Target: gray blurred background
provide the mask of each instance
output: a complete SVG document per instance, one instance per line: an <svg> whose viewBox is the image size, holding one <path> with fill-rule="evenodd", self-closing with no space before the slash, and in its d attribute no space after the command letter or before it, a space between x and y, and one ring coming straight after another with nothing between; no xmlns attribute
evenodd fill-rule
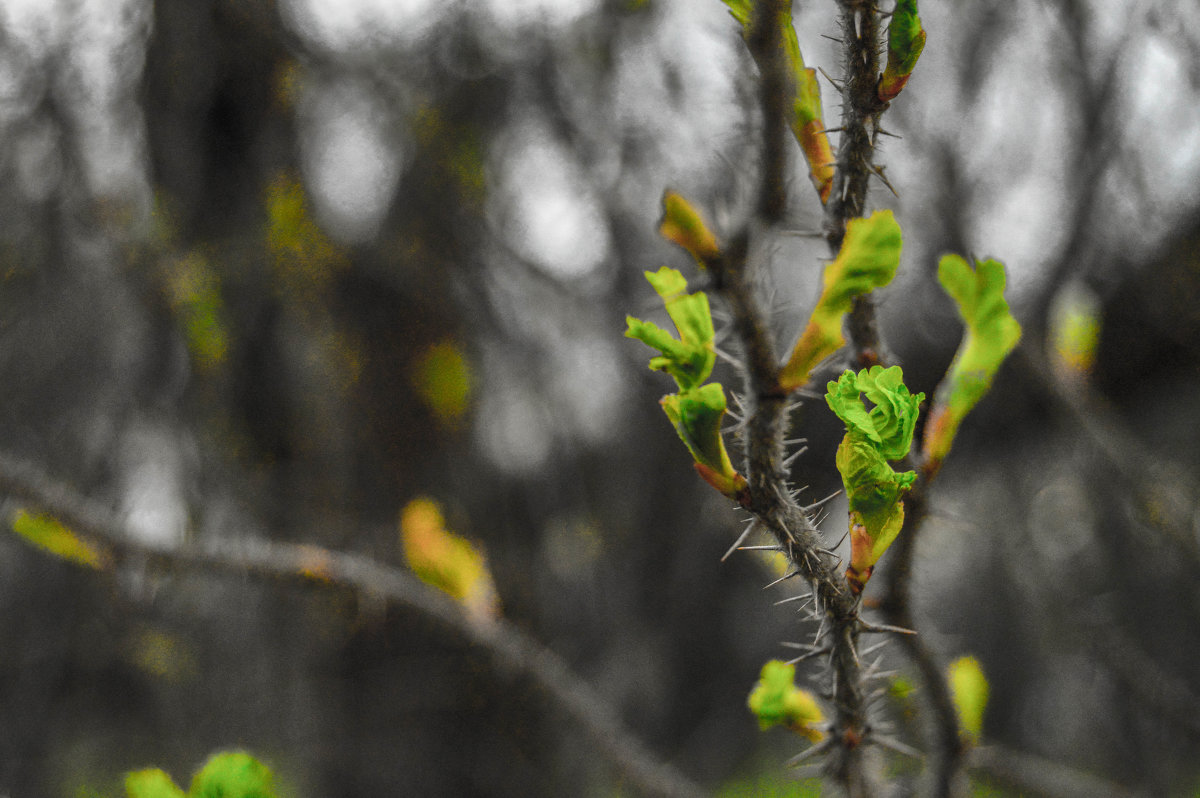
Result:
<svg viewBox="0 0 1200 798"><path fill-rule="evenodd" d="M721 557L740 530L740 515L696 477L657 401L671 383L646 369L649 350L622 337L624 315L657 312L642 270L690 264L653 232L664 187L684 192L725 232L746 221L758 164L754 73L735 24L718 0L8 0L0 5L0 444L119 513L133 532L159 544L236 533L328 546L400 564L397 513L418 495L440 501L453 528L486 548L505 616L568 660L613 705L646 746L712 790L784 778L780 762L802 747L782 731L760 734L744 703L762 663L805 634L765 560ZM901 274L882 298L882 326L913 387L931 395L959 340L955 311L933 280L937 256L951 250L1005 260L1024 342L966 426L931 496L933 511L918 548L915 590L921 631L942 658L977 655L992 686L984 739L1158 795L1193 795L1200 784L1200 514L1200 213L1200 12L1192 3L1146 0L927 0L921 9L929 43L908 87L887 112L880 159L899 198L877 183L870 204L894 208L906 235ZM622 785L574 722L531 684L412 609L375 606L346 592L125 563L110 574L55 561L10 535L0 537L0 794L14 798L115 794L121 772L154 764L185 778L214 749L242 745L271 762L296 796L609 796ZM791 343L819 289L824 242L794 234L820 230L821 208L797 163L788 222L763 257L780 341ZM1067 387L1041 359L1065 306L1095 308L1103 325L1094 366ZM795 434L810 439L794 479L816 500L840 487L832 457L841 429L819 401L797 412ZM838 72L833 2L796 3L796 26L808 64ZM879 704L909 744L922 746L911 702ZM845 530L835 504L825 525L832 544ZM840 108L824 84L826 123L836 128Z"/></svg>

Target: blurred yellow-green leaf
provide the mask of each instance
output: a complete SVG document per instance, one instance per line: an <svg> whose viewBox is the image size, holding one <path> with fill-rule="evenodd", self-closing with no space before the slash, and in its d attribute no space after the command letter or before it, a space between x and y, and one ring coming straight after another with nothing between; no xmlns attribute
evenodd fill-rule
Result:
<svg viewBox="0 0 1200 798"><path fill-rule="evenodd" d="M451 340L444 340L429 346L416 360L413 373L413 381L418 394L441 423L453 427L469 409L472 392L472 373L470 363L459 344Z"/></svg>
<svg viewBox="0 0 1200 798"><path fill-rule="evenodd" d="M819 727L823 720L822 712L814 696L809 692L796 687L794 683L795 666L778 660L772 660L764 664L760 676L747 701L749 708L759 721L760 728L764 730L776 725L781 725L815 742L824 736Z"/></svg>
<svg viewBox="0 0 1200 798"><path fill-rule="evenodd" d="M173 781L170 776L161 769L150 768L128 773L125 777L124 784L127 798L184 798L185 794Z"/></svg>
<svg viewBox="0 0 1200 798"><path fill-rule="evenodd" d="M1059 365L1069 373L1084 376L1090 373L1095 363L1101 328L1099 305L1095 298L1079 290L1071 290L1061 299L1052 315L1052 338L1055 357Z"/></svg>
<svg viewBox="0 0 1200 798"><path fill-rule="evenodd" d="M467 540L448 530L443 513L437 502L425 497L419 497L409 502L400 514L400 532L404 555L409 566L421 580L445 592L465 607L472 616L481 619L495 617L499 612L498 598L483 553Z"/></svg>
<svg viewBox="0 0 1200 798"><path fill-rule="evenodd" d="M984 714L989 696L989 685L978 660L972 656L963 656L948 665L948 678L955 705L963 729L973 742L978 742L982 733Z"/></svg>
<svg viewBox="0 0 1200 798"><path fill-rule="evenodd" d="M102 547L81 538L50 515L45 513L33 514L21 509L12 521L12 528L19 535L37 547L60 558L85 566L99 569L107 567L111 559L110 553Z"/></svg>
<svg viewBox="0 0 1200 798"><path fill-rule="evenodd" d="M204 256L197 252L193 252L172 262L167 275L168 300L182 326L189 350L196 365L203 370L214 368L224 362L229 348L229 333L220 288L220 279Z"/></svg>

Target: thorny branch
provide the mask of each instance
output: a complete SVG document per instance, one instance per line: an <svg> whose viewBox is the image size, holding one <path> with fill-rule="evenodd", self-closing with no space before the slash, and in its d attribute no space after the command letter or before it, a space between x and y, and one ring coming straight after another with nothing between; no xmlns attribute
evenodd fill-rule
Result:
<svg viewBox="0 0 1200 798"><path fill-rule="evenodd" d="M150 544L137 538L105 507L90 500L26 462L0 452L0 492L49 512L73 531L105 547L115 562L129 559L182 568L241 573L327 585L386 600L429 616L474 644L487 650L500 668L531 678L554 702L584 728L612 764L643 794L676 798L696 798L706 793L672 766L654 757L627 729L606 700L580 679L563 659L516 626L500 618L481 620L470 617L455 601L405 571L367 557L312 546L234 535L183 546Z"/></svg>

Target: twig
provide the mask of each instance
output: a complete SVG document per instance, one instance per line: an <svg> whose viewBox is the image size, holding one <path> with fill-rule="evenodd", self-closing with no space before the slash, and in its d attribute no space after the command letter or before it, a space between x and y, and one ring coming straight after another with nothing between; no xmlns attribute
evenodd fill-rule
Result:
<svg viewBox="0 0 1200 798"><path fill-rule="evenodd" d="M455 601L405 571L357 554L337 552L311 545L286 543L233 535L186 546L158 545L137 539L107 508L85 497L26 462L0 452L0 491L49 512L73 531L106 547L116 559L135 557L176 567L255 574L288 580L323 583L383 598L431 617L489 652L500 667L529 676L552 700L585 729L613 765L649 796L700 796L706 793L672 766L653 757L628 731L605 699L573 673L563 659L516 626L502 619L472 619Z"/></svg>
<svg viewBox="0 0 1200 798"><path fill-rule="evenodd" d="M1083 772L1044 758L994 745L972 749L968 758L969 769L985 773L1020 790L1038 794L1052 795L1058 798L1146 798L1144 793L1137 792L1089 773Z"/></svg>

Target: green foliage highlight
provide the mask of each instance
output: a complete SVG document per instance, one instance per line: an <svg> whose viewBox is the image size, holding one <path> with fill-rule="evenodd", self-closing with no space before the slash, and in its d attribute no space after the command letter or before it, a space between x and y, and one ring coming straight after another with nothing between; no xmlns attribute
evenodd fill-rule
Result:
<svg viewBox="0 0 1200 798"><path fill-rule="evenodd" d="M720 255L720 246L700 212L678 193L668 191L664 193L663 200L664 215L659 227L660 235L686 249L695 259L700 266L705 268Z"/></svg>
<svg viewBox="0 0 1200 798"><path fill-rule="evenodd" d="M821 739L823 734L818 727L824 718L813 694L794 686L795 666L778 660L772 660L763 665L759 680L748 697L748 706L758 720L760 729L766 730L776 725L781 725L815 742Z"/></svg>
<svg viewBox="0 0 1200 798"><path fill-rule="evenodd" d="M891 210L880 210L865 218L852 219L848 224L841 248L837 256L824 270L823 291L780 376L781 386L786 390L793 390L806 385L814 368L844 345L845 341L842 329L844 318L852 309L854 299L890 283L898 268L902 244L901 230Z"/></svg>
<svg viewBox="0 0 1200 798"><path fill-rule="evenodd" d="M917 0L897 0L888 30L888 54L886 67L877 88L877 97L884 102L888 102L895 98L905 86L925 45L926 35L918 16Z"/></svg>
<svg viewBox="0 0 1200 798"><path fill-rule="evenodd" d="M185 794L173 781L168 774L160 769L154 768L127 773L123 784L128 798L185 798Z"/></svg>
<svg viewBox="0 0 1200 798"><path fill-rule="evenodd" d="M819 84L816 71L805 66L792 20L790 0L783 1L780 13L780 22L786 59L793 92L789 125L809 165L810 177L822 203L826 202L831 192L836 161L825 129ZM750 0L723 0L734 18L742 26L744 38L750 38L753 23L754 6Z"/></svg>
<svg viewBox="0 0 1200 798"><path fill-rule="evenodd" d="M943 288L955 301L967 330L949 370L938 389L935 406L926 429L923 446L928 472L935 473L949 452L961 421L986 394L998 369L1020 338L1020 325L1012 316L1004 296L1006 278L1004 264L994 260L979 261L973 269L960 255L948 254L939 261L938 278Z"/></svg>
<svg viewBox="0 0 1200 798"><path fill-rule="evenodd" d="M215 753L194 777L185 798L277 798L273 774L269 768L250 754L238 751ZM164 771L157 769L145 769L127 774L124 782L127 798L184 798L185 794Z"/></svg>
<svg viewBox="0 0 1200 798"><path fill-rule="evenodd" d="M219 278L202 254L193 252L176 260L171 264L167 277L168 302L182 325L188 348L197 366L202 370L209 370L223 363L228 352L230 337L221 295Z"/></svg>
<svg viewBox="0 0 1200 798"><path fill-rule="evenodd" d="M747 482L733 468L721 434L721 423L727 406L723 388L719 383L703 384L711 374L716 361L713 346L714 331L708 299L702 292L687 294L687 280L676 270L664 267L657 272L646 272L646 277L661 298L679 334L678 339L653 323L628 316L625 336L639 340L664 354L650 360L650 368L667 372L676 382L680 393L663 396L660 404L692 456L698 473L721 493L743 504L747 501Z"/></svg>
<svg viewBox="0 0 1200 798"><path fill-rule="evenodd" d="M1051 338L1056 359L1065 370L1076 375L1088 375L1095 364L1101 329L1100 309L1094 299L1078 292L1072 293L1060 302L1053 315Z"/></svg>
<svg viewBox="0 0 1200 798"><path fill-rule="evenodd" d="M188 794L189 798L275 798L274 777L269 768L246 752L227 752L214 755L194 778Z"/></svg>
<svg viewBox="0 0 1200 798"><path fill-rule="evenodd" d="M21 509L16 515L11 523L14 532L35 546L59 558L81 565L98 569L107 567L111 558L107 550L80 537L49 514L33 514Z"/></svg>
<svg viewBox="0 0 1200 798"><path fill-rule="evenodd" d="M472 374L469 361L459 345L450 339L430 345L416 360L413 373L413 383L419 396L443 425L453 426L469 408L472 390Z"/></svg>
<svg viewBox="0 0 1200 798"><path fill-rule="evenodd" d="M686 294L687 282L679 271L663 266L658 272L645 272L646 278L661 298L679 334L679 340L652 322L644 322L628 315L626 336L637 339L662 352L662 356L650 360L650 369L665 371L674 378L681 391L691 391L708 379L716 363L713 347L714 330L707 296L701 292Z"/></svg>
<svg viewBox="0 0 1200 798"><path fill-rule="evenodd" d="M990 687L979 662L974 656L965 656L954 661L948 667L947 675L954 702L962 728L973 743L978 743L982 733L984 714L989 697Z"/></svg>
<svg viewBox="0 0 1200 798"><path fill-rule="evenodd" d="M902 496L916 480L916 472L910 471L896 473L887 461L904 459L910 448L923 393L912 394L904 384L901 367L875 366L857 373L847 371L835 382L827 383L826 402L846 426L846 434L836 452L836 462L848 498L850 517L851 558L846 577L855 591L860 593L869 578L875 564L901 531L904 517ZM873 405L869 410L863 396Z"/></svg>
<svg viewBox="0 0 1200 798"><path fill-rule="evenodd" d="M499 613L499 603L494 584L483 553L468 540L448 530L440 505L427 497L419 497L409 502L402 510L399 521L401 541L406 562L419 579L446 593L462 605L471 617L481 621L496 617Z"/></svg>

